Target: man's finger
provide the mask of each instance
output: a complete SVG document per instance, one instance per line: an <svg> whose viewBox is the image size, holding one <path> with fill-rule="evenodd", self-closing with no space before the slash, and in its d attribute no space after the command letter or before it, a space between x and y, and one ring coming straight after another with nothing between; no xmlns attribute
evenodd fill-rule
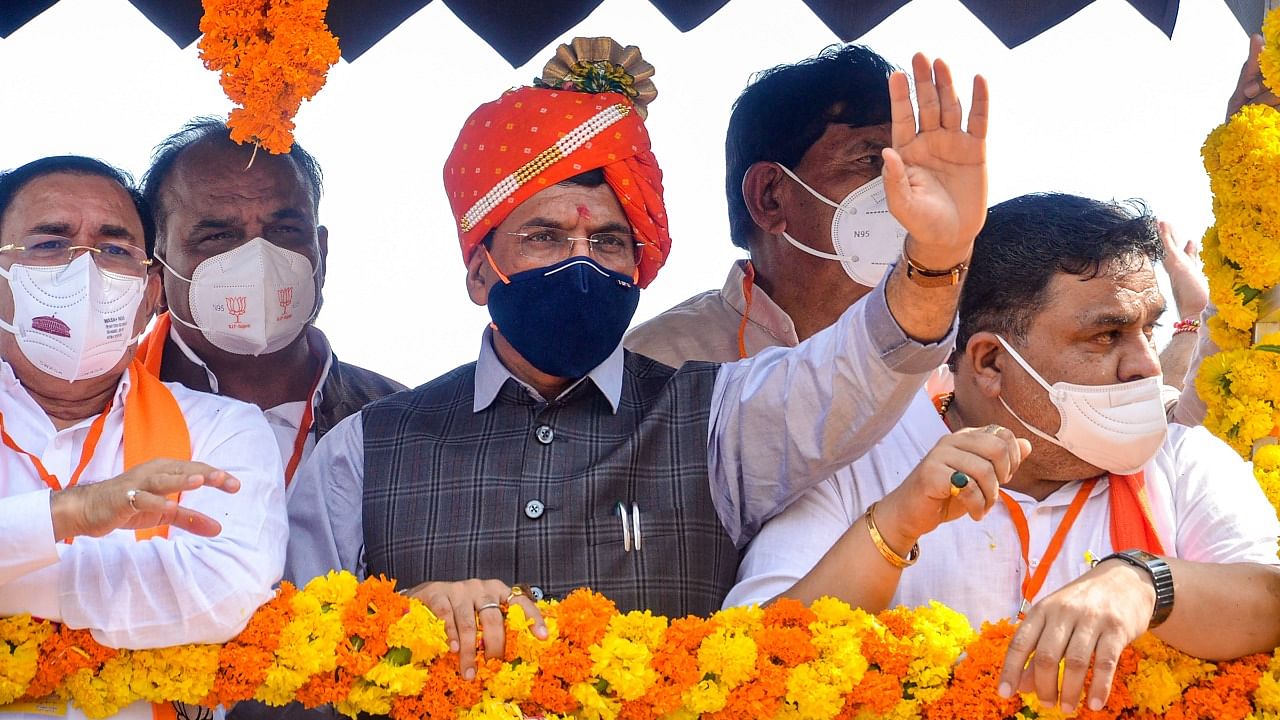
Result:
<svg viewBox="0 0 1280 720"><path fill-rule="evenodd" d="M998 693L1001 697L1010 698L1021 683L1023 672L1039 639L1044 623L1041 613L1033 613L1019 625L1010 642L1001 671L998 687Z"/></svg>
<svg viewBox="0 0 1280 720"><path fill-rule="evenodd" d="M893 148L902 147L910 143L916 136L917 126L914 108L911 101L909 81L904 73L895 71L890 75L889 82L891 105L892 132L891 137Z"/></svg>
<svg viewBox="0 0 1280 720"><path fill-rule="evenodd" d="M1051 623L1047 623L1038 640L1030 666L1026 672L1032 674L1035 691L1041 702L1051 706L1059 702L1060 663L1063 658L1074 628L1071 624L1058 621Z"/></svg>
<svg viewBox="0 0 1280 720"><path fill-rule="evenodd" d="M1098 639L1093 664L1093 673L1088 690L1087 706L1094 711L1100 710L1104 707L1109 696L1120 657L1127 644L1122 635L1115 633L1105 633Z"/></svg>
<svg viewBox="0 0 1280 720"><path fill-rule="evenodd" d="M936 59L933 65L934 75L939 100L940 118L941 127L948 129L960 129L963 118L963 111L955 89L949 68L943 60Z"/></svg>
<svg viewBox="0 0 1280 720"><path fill-rule="evenodd" d="M976 75L973 80L972 99L972 105L968 116L967 133L980 140L985 140L988 130L989 96L988 88L985 78L980 75Z"/></svg>
<svg viewBox="0 0 1280 720"><path fill-rule="evenodd" d="M547 639L548 635L548 630L543 617L534 600L525 594L512 598L511 602L521 605L524 610L526 615L532 622L532 629L534 634L538 639L543 640Z"/></svg>
<svg viewBox="0 0 1280 720"><path fill-rule="evenodd" d="M476 599L475 613L483 633L484 647L485 656L489 658L502 658L505 644L505 617L497 598L483 594Z"/></svg>
<svg viewBox="0 0 1280 720"><path fill-rule="evenodd" d="M455 597L450 600L454 610L454 620L458 633L460 668L461 673L464 679L471 680L475 678L476 636L476 620L474 603L465 597Z"/></svg>
<svg viewBox="0 0 1280 720"><path fill-rule="evenodd" d="M158 524L166 524L180 528L189 533L203 537L214 537L221 533L222 527L219 522L199 512L178 506L176 502L168 501L178 507L172 515L172 519Z"/></svg>
<svg viewBox="0 0 1280 720"><path fill-rule="evenodd" d="M940 105L938 91L935 85L932 69L932 65L927 57L922 53L916 53L912 59L913 74L915 82L917 103L919 111L919 128L921 132L934 130L939 127L940 119Z"/></svg>
<svg viewBox="0 0 1280 720"><path fill-rule="evenodd" d="M409 592L409 596L417 598L425 604L437 618L443 621L450 651L456 654L460 654L460 644L458 638L458 632L454 620L452 605L447 596L442 593L437 593L427 597L422 594L424 586L418 586Z"/></svg>
<svg viewBox="0 0 1280 720"><path fill-rule="evenodd" d="M1064 669L1061 685L1061 707L1064 712L1071 713L1080 701L1084 690L1084 685L1097 642L1097 635L1094 629L1076 626L1064 654Z"/></svg>

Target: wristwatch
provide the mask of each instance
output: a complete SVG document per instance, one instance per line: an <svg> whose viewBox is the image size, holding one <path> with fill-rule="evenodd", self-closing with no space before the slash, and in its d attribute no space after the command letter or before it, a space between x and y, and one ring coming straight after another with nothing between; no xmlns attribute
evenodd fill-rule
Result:
<svg viewBox="0 0 1280 720"><path fill-rule="evenodd" d="M1138 549L1128 549L1103 557L1098 563L1113 559L1119 560L1143 570L1149 574L1152 580L1156 595L1155 602L1149 628L1156 628L1167 619L1173 608L1174 602L1174 586L1171 569L1166 561L1148 552Z"/></svg>
<svg viewBox="0 0 1280 720"><path fill-rule="evenodd" d="M906 266L906 275L912 282L921 287L930 288L953 286L960 284L961 278L968 269L968 262L962 262L950 268L943 270L930 270L917 265L904 249L903 256Z"/></svg>

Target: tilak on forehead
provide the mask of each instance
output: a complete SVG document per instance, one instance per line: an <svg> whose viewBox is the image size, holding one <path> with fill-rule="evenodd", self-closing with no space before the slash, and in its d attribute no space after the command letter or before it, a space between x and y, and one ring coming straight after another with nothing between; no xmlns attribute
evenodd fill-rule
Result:
<svg viewBox="0 0 1280 720"><path fill-rule="evenodd" d="M637 283L645 288L665 262L670 246L660 170L644 124L645 106L657 95L651 79L654 71L634 46L623 48L610 38L576 38L571 45L562 45L533 86L512 89L473 112L462 129L444 167L444 182L460 241L464 262L469 260L486 235L502 222L515 208L543 189L590 170L602 169L605 181L617 196L635 236L643 244Z"/></svg>

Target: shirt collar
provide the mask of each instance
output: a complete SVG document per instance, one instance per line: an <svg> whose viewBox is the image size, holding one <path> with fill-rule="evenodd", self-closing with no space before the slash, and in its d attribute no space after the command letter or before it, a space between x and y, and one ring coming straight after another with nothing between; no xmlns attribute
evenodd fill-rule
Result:
<svg viewBox="0 0 1280 720"><path fill-rule="evenodd" d="M548 402L534 388L513 375L501 361L492 347L492 328L487 327L482 337L482 343L476 365L473 412L481 412L493 403L507 379L515 379L537 402ZM620 343L609 357L582 378L570 385L559 397L563 397L586 379L590 379L609 402L614 413L617 412L621 394L623 378L624 352L623 347Z"/></svg>
<svg viewBox="0 0 1280 720"><path fill-rule="evenodd" d="M721 294L722 298L740 315L746 315L750 322L760 327L784 345L792 347L798 344L798 339L792 319L758 285L753 285L751 302L749 309L743 289L747 259L733 262Z"/></svg>
<svg viewBox="0 0 1280 720"><path fill-rule="evenodd" d="M309 346L312 353L323 359L322 369L311 400L313 407L318 407L321 401L324 385L328 378L333 361L333 353L327 338L318 328L308 324L305 330L307 334ZM169 337L189 361L205 371L210 390L214 394L219 394L219 385L217 377L201 358L187 345L178 332L177 324L170 325Z"/></svg>

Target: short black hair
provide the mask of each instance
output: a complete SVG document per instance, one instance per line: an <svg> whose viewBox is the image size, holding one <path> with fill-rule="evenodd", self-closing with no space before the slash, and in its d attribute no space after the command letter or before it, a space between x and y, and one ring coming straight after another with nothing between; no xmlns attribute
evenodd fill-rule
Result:
<svg viewBox="0 0 1280 720"><path fill-rule="evenodd" d="M69 174L98 176L117 183L130 197L139 216L143 230L145 248L148 258L154 254L156 227L148 204L141 193L137 190L132 176L124 171L97 159L78 155L65 155L41 158L0 174L0 222L18 194L23 188L35 180L48 175L64 173Z"/></svg>
<svg viewBox="0 0 1280 720"><path fill-rule="evenodd" d="M989 331L1024 341L1032 318L1045 305L1047 289L1053 276L1062 272L1087 279L1148 260L1156 264L1165 256L1155 220L1141 201L1107 202L1061 193L1034 193L1003 202L989 209L984 227L975 240L973 255L960 299L956 354L963 353L970 338L977 332Z"/></svg>
<svg viewBox="0 0 1280 720"><path fill-rule="evenodd" d="M732 242L745 250L756 227L742 197L742 183L748 169L758 161L774 161L793 169L830 124L837 123L855 127L867 127L891 122L888 77L896 68L881 56L864 45L831 45L815 56L793 64L780 65L756 74L734 103L725 142L726 170L725 186Z"/></svg>
<svg viewBox="0 0 1280 720"><path fill-rule="evenodd" d="M183 151L192 146L204 142L219 142L229 147L238 146L230 137L230 130L222 118L210 116L200 116L188 120L180 129L163 140L153 151L151 165L142 178L141 191L154 213L156 225L162 224L167 213L161 200L163 188ZM317 216L323 189L323 175L320 165L299 143L294 142L288 154L307 184Z"/></svg>

